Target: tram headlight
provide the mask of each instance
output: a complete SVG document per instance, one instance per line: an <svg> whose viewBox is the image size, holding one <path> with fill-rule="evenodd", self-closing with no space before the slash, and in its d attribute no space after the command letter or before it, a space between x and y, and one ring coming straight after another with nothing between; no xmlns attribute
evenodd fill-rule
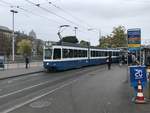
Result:
<svg viewBox="0 0 150 113"><path fill-rule="evenodd" d="M46 65L49 65L49 63L46 63Z"/></svg>

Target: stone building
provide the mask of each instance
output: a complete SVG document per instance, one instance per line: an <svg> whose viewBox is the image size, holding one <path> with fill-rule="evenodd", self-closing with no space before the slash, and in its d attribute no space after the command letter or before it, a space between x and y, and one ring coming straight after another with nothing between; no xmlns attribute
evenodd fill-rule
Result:
<svg viewBox="0 0 150 113"><path fill-rule="evenodd" d="M11 48L11 36L12 32L9 28L2 26L0 26L0 55L5 55L11 52L10 50Z"/></svg>

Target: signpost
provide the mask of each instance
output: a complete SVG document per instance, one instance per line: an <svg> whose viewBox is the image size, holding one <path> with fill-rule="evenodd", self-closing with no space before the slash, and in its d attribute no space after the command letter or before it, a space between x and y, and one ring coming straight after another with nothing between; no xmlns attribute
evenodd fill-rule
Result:
<svg viewBox="0 0 150 113"><path fill-rule="evenodd" d="M147 77L146 66L141 66L141 30L140 28L137 28L133 29L129 29L127 30L128 42L128 51L131 53L130 58L130 64L132 64L132 66L129 66L130 72L130 79L131 85L135 90L136 95L135 102L143 103L145 102L142 90L142 88L146 86L147 81ZM138 60L140 60L140 66L137 60L137 58L139 58ZM136 53L136 57L135 55ZM141 84L141 88L140 86Z"/></svg>

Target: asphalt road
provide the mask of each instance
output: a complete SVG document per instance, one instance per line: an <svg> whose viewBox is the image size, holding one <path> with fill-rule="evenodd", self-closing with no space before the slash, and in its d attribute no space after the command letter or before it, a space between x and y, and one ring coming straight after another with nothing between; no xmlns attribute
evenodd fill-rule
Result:
<svg viewBox="0 0 150 113"><path fill-rule="evenodd" d="M117 66L118 65L113 65L112 70L107 70L106 66L98 66L88 67L80 69L72 70L61 72L53 73L55 72L47 73L43 73L24 76L9 79L0 81L0 113L150 113L149 104L139 105L135 104L131 101L133 95L131 91L129 83L126 82L127 76L127 70L125 66L121 67Z"/></svg>

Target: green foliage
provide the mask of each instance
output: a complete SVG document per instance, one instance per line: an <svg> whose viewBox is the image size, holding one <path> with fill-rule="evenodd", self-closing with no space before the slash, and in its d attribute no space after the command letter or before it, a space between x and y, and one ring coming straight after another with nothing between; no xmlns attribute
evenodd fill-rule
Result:
<svg viewBox="0 0 150 113"><path fill-rule="evenodd" d="M105 36L102 37L99 41L100 45L99 46L103 48L107 48L110 47L108 48L113 47L113 48L120 47L127 47L127 41L126 37L127 39L127 34L125 32L126 30L124 26L117 26L119 27L114 27L112 33L112 34Z"/></svg>
<svg viewBox="0 0 150 113"><path fill-rule="evenodd" d="M36 47L38 55L43 55L43 41L39 39L36 39L37 43L37 47Z"/></svg>
<svg viewBox="0 0 150 113"><path fill-rule="evenodd" d="M127 46L127 42L126 38L127 36L125 32L126 31L124 26L117 26L119 27L114 27L112 33L112 43L114 46L115 47L126 47Z"/></svg>
<svg viewBox="0 0 150 113"><path fill-rule="evenodd" d="M75 37L77 36L65 36L67 37L63 37L61 41L62 42L77 43L79 42L77 38Z"/></svg>
<svg viewBox="0 0 150 113"><path fill-rule="evenodd" d="M18 45L17 53L22 54L20 55L26 56L27 54L27 56L31 55L32 48L32 44L30 40L24 39L22 40L19 42L18 41L17 47Z"/></svg>
<svg viewBox="0 0 150 113"><path fill-rule="evenodd" d="M5 37L4 40L3 45L5 54L8 56L11 54L12 50L12 38L9 37L5 34L3 34L7 36L3 36Z"/></svg>
<svg viewBox="0 0 150 113"><path fill-rule="evenodd" d="M89 42L82 40L80 41L80 45L85 46L89 46Z"/></svg>

